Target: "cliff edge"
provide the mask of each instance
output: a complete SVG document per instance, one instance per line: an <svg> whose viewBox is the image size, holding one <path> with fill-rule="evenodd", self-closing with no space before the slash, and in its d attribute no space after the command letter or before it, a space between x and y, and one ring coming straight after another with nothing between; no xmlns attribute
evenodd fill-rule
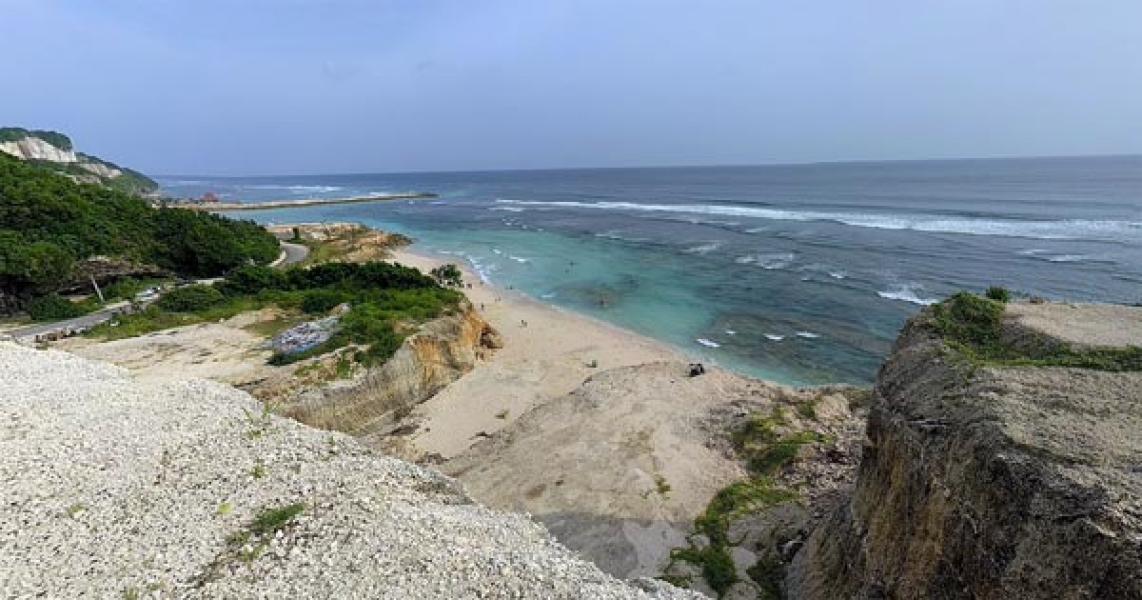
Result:
<svg viewBox="0 0 1142 600"><path fill-rule="evenodd" d="M855 489L850 500L814 531L787 571L786 592L790 598L1142 598L1142 308L1097 305L1001 304L963 294L922 313L907 325L878 377Z"/></svg>
<svg viewBox="0 0 1142 600"><path fill-rule="evenodd" d="M523 516L498 513L473 503L451 478L375 453L344 434L320 431L267 413L250 396L229 387L200 380L165 382L132 379L124 369L54 351L38 351L0 342L0 484L5 492L0 512L0 595L5 597L242 598L692 598L692 594L657 581L621 582L557 544L542 527Z"/></svg>

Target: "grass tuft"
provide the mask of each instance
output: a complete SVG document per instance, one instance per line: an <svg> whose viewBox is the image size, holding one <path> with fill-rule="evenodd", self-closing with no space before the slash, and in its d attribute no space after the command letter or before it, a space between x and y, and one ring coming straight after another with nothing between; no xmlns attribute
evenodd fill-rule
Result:
<svg viewBox="0 0 1142 600"><path fill-rule="evenodd" d="M1002 320L1005 308L1004 302L960 292L933 307L934 325L938 333L947 341L949 346L977 365L1012 366L1055 366L1081 368L1109 371L1142 371L1142 347L1086 349L1078 350L1063 344L1041 344L1031 347L1016 347L1003 340Z"/></svg>

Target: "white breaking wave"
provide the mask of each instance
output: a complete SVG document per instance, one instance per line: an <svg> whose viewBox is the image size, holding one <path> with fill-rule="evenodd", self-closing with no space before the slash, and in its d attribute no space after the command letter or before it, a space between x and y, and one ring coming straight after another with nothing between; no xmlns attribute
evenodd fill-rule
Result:
<svg viewBox="0 0 1142 600"><path fill-rule="evenodd" d="M763 336L772 341L781 341L785 339L784 335L771 334L767 333Z"/></svg>
<svg viewBox="0 0 1142 600"><path fill-rule="evenodd" d="M508 258L516 262L521 263L526 263L530 262L529 259L512 255L508 255Z"/></svg>
<svg viewBox="0 0 1142 600"><path fill-rule="evenodd" d="M1056 263L1090 262L1101 263L1107 263L1114 264L1115 261L1107 257L1095 255L1069 254L1048 254L1048 250L1036 248L1020 250L1017 254L1028 257L1049 262Z"/></svg>
<svg viewBox="0 0 1142 600"><path fill-rule="evenodd" d="M1142 234L1142 222L1128 221L1076 219L1051 221L1030 221L909 214L886 215L816 211L801 211L733 205L663 204L646 204L629 202L529 201L498 199L497 203L513 205L677 213L746 217L788 221L830 221L852 226L882 229L1050 239L1064 239L1132 235Z"/></svg>
<svg viewBox="0 0 1142 600"><path fill-rule="evenodd" d="M641 237L629 237L621 235L619 232L611 230L606 232L594 233L595 237L606 239L636 243L649 241L649 238Z"/></svg>
<svg viewBox="0 0 1142 600"><path fill-rule="evenodd" d="M752 264L768 270L774 270L786 267L793 262L796 256L792 253L773 253L771 254L765 254L749 255L736 258L735 262L739 264Z"/></svg>
<svg viewBox="0 0 1142 600"><path fill-rule="evenodd" d="M732 336L736 335L737 332L735 330L727 329L726 328L725 333L728 335Z"/></svg>
<svg viewBox="0 0 1142 600"><path fill-rule="evenodd" d="M719 348L721 345L718 343L705 338L697 338L695 341L700 344L707 347L714 348Z"/></svg>
<svg viewBox="0 0 1142 600"><path fill-rule="evenodd" d="M527 209L519 207L509 207L511 206L500 207L498 206L489 208L489 210L494 211L501 211L518 213L523 212Z"/></svg>
<svg viewBox="0 0 1142 600"><path fill-rule="evenodd" d="M924 306L928 306L937 303L939 299L922 298L917 295L917 290L923 287L915 284L901 284L892 286L888 291L877 291L878 296L887 299L907 302Z"/></svg>
<svg viewBox="0 0 1142 600"><path fill-rule="evenodd" d="M341 186L318 185L289 185L267 184L252 185L240 186L246 189L271 190L284 190L294 194L313 193L327 193L344 190ZM380 192L375 194L382 195Z"/></svg>
<svg viewBox="0 0 1142 600"><path fill-rule="evenodd" d="M704 255L721 248L724 242L715 241L688 248L683 251L690 254Z"/></svg>
<svg viewBox="0 0 1142 600"><path fill-rule="evenodd" d="M818 334L806 331L799 331L795 333L795 335L802 338L811 339L815 339L821 336Z"/></svg>

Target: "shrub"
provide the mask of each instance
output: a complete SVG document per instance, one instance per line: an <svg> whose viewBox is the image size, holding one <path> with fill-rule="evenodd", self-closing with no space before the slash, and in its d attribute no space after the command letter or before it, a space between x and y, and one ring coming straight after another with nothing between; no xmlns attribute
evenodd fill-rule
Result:
<svg viewBox="0 0 1142 600"><path fill-rule="evenodd" d="M449 285L459 287L463 286L462 279L462 273L455 264L446 264L432 269L429 274L440 283L444 285Z"/></svg>
<svg viewBox="0 0 1142 600"><path fill-rule="evenodd" d="M38 321L51 321L79 317L87 312L74 303L53 293L35 299L28 303L27 310L32 319Z"/></svg>
<svg viewBox="0 0 1142 600"><path fill-rule="evenodd" d="M175 312L194 312L215 306L226 300L225 296L213 286L200 284L174 289L161 297L156 304L162 309Z"/></svg>
<svg viewBox="0 0 1142 600"><path fill-rule="evenodd" d="M1009 302L1011 297L1010 293L1006 288L999 286L991 286L985 291L985 296L989 299L1004 303Z"/></svg>
<svg viewBox="0 0 1142 600"><path fill-rule="evenodd" d="M312 314L320 314L325 313L337 306L348 301L347 295L335 290L325 289L319 289L305 292L300 307L305 313Z"/></svg>

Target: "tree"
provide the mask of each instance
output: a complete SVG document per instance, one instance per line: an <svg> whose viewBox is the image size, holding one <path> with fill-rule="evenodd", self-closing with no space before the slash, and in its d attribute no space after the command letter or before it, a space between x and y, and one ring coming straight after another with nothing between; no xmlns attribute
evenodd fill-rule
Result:
<svg viewBox="0 0 1142 600"><path fill-rule="evenodd" d="M463 287L462 274L458 267L454 264L449 263L432 269L429 274L440 283L444 285L448 285L458 287Z"/></svg>

